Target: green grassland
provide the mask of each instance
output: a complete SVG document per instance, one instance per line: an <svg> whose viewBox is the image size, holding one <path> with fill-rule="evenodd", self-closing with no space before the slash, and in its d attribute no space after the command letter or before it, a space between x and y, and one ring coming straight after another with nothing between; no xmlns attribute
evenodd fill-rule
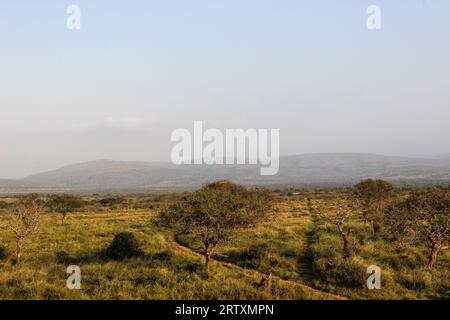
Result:
<svg viewBox="0 0 450 320"><path fill-rule="evenodd" d="M341 240L334 226L317 217L308 205L306 195L294 194L287 196L279 196L275 210L269 220L255 227L241 231L230 240L218 247L208 276L203 270L203 260L200 247L196 240L188 237L174 238L170 230L162 229L153 223L158 215L158 199L149 201L148 209L136 209L132 205L121 208L93 208L69 215L64 225L58 213L46 213L41 220L38 232L26 240L24 256L18 265L6 257L14 250L14 240L8 230L0 228L0 299L264 299L264 287L261 282L270 272L273 276L271 299L450 299L450 254L446 251L442 253L435 269L431 270L425 268L429 248L419 245L407 245L378 236L371 236L368 226L357 217L349 222L352 229L351 244L356 254L346 259L341 252ZM115 234L126 231L133 233L141 243L144 253L140 256L120 261L114 261L102 258L100 253L112 240ZM382 269L382 290L368 290L365 284L367 278L366 269L373 263ZM73 264L80 266L82 275L82 290L70 290L66 287L67 267ZM330 212L334 209L336 201L340 201L340 193L328 193L314 196L314 205Z"/></svg>

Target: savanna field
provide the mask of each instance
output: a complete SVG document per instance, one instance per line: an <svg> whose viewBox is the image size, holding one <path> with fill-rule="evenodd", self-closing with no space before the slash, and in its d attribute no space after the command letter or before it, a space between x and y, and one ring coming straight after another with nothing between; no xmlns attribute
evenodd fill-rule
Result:
<svg viewBox="0 0 450 320"><path fill-rule="evenodd" d="M86 206L68 214L63 221L59 212L42 213L37 230L25 239L23 254L19 262L12 257L16 244L13 233L4 226L0 228L0 299L450 299L450 255L448 250L442 250L433 268L427 268L430 250L425 242L404 242L385 232L373 232L370 224L358 214L345 214L344 230L347 237L347 251L343 251L343 239L338 226L331 217L341 216L343 210L353 210L351 200L341 191L303 192L276 192L273 207L267 219L255 225L241 229L221 243L212 254L209 272L205 273L202 243L193 235L174 236L172 230L157 223L160 211L172 201L173 195L146 196L138 195L118 197L83 196ZM140 247L136 255L121 260L105 255L115 236L121 233L131 233ZM65 272L69 265L79 265L82 277L80 290L70 290L65 286L69 275ZM381 268L381 290L369 290L366 285L367 269L371 264ZM0 199L5 207L18 200L12 197ZM408 197L408 191L402 191L399 197ZM9 218L2 213L0 217L4 223Z"/></svg>

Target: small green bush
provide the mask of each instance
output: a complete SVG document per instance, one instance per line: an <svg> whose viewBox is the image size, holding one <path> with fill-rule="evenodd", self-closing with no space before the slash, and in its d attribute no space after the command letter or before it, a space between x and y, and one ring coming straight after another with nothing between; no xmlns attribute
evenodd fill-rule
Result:
<svg viewBox="0 0 450 320"><path fill-rule="evenodd" d="M112 242L106 249L103 256L108 259L115 260L122 260L143 255L143 251L142 250L139 242L136 237L132 233L128 232L122 232L117 234L116 234Z"/></svg>

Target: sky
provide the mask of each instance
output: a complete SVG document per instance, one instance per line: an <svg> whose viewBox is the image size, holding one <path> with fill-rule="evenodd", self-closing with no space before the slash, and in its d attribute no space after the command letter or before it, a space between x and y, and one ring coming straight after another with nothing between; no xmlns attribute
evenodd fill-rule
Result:
<svg viewBox="0 0 450 320"><path fill-rule="evenodd" d="M107 0L34 0L0 1L0 178L17 178L69 164L99 159L155 161L170 161L170 134L177 128L193 129L193 120L201 120L208 128L251 128L280 129L280 151L282 155L324 152L355 152L407 156L429 156L450 153L450 2L446 0L217 0L117 1ZM69 30L66 26L68 5L78 5L81 10L81 30ZM381 30L367 30L367 7L374 4L381 8Z"/></svg>

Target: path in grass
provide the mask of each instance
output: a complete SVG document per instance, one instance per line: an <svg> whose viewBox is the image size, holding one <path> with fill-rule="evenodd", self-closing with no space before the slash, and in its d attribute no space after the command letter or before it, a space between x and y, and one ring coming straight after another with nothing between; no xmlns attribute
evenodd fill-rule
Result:
<svg viewBox="0 0 450 320"><path fill-rule="evenodd" d="M307 231L301 234L298 234L301 240L300 242L300 251L301 253L298 260L298 272L301 278L306 284L310 285L314 279L313 263L314 261L312 246L317 240L316 231L317 217L311 202L310 200L306 200L306 205L303 212L308 218L308 224Z"/></svg>
<svg viewBox="0 0 450 320"><path fill-rule="evenodd" d="M299 243L300 247L300 254L298 258L298 273L302 281L306 283L310 283L314 277L313 272L313 254L311 248L315 238L313 217L309 214L308 230L304 233L299 236L301 240Z"/></svg>
<svg viewBox="0 0 450 320"><path fill-rule="evenodd" d="M304 292L305 296L309 297L312 299L341 300L345 300L348 298L341 296L321 291L311 287L302 282L298 280L290 279L284 279L280 277L273 275L272 279L281 283L289 284L297 287ZM227 262L212 259L212 264L217 264L223 267L236 270L245 274L257 275L262 279L268 276L254 269L244 268L235 264ZM176 252L195 256L200 259L203 259L203 256L194 250L179 243L175 240L173 236L167 236L166 239L167 242L172 244L173 248Z"/></svg>

